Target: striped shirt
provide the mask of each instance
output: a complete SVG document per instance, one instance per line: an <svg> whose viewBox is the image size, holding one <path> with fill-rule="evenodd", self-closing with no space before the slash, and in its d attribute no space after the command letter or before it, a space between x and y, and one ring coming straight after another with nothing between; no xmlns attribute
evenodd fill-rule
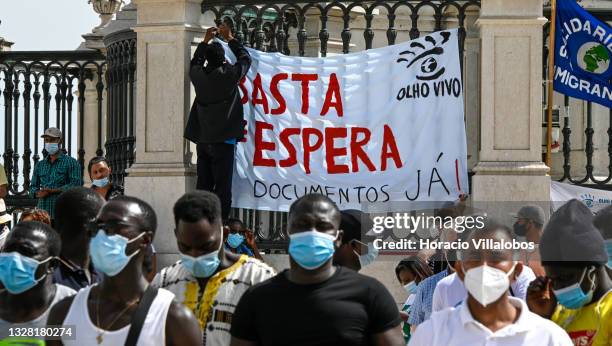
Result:
<svg viewBox="0 0 612 346"><path fill-rule="evenodd" d="M74 187L82 186L83 184L81 167L77 160L67 155L60 151L60 153L56 160L52 163L49 155L45 158L37 163L33 173L29 192L32 198L36 198L36 192L43 188L58 189L65 191ZM60 194L50 194L44 198L38 200L38 208L45 210L49 213L51 219L55 219L54 210L56 200Z"/></svg>
<svg viewBox="0 0 612 346"><path fill-rule="evenodd" d="M172 265L161 270L153 280L151 285L169 290L175 294L175 299L192 310L198 320L203 331L203 346L229 345L231 337L230 332L232 317L239 300L247 289L276 275L274 269L259 260L242 254L237 262L228 268L216 273L208 280L203 290L200 286L198 280L194 277L183 267L179 261Z"/></svg>

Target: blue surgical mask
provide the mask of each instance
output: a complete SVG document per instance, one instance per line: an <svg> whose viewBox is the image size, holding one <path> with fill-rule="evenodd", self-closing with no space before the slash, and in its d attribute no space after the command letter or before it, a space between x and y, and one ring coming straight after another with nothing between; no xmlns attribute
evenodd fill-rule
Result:
<svg viewBox="0 0 612 346"><path fill-rule="evenodd" d="M404 288L409 295L413 294L416 292L417 286L416 281L412 280L414 281L409 282L408 284L404 285Z"/></svg>
<svg viewBox="0 0 612 346"><path fill-rule="evenodd" d="M108 185L110 181L108 175L107 177L100 179L94 179L92 182L93 185L100 188L104 187Z"/></svg>
<svg viewBox="0 0 612 346"><path fill-rule="evenodd" d="M232 233L228 235L227 242L230 247L235 249L236 248L242 244L244 242L245 238L243 235L236 233Z"/></svg>
<svg viewBox="0 0 612 346"><path fill-rule="evenodd" d="M181 253L181 263L184 268L191 273L194 277L199 278L207 278L211 276L215 273L218 268L220 264L219 253L221 249L223 243L221 240L219 249L210 253L197 257L189 256Z"/></svg>
<svg viewBox="0 0 612 346"><path fill-rule="evenodd" d="M553 290L554 293L559 303L565 307L571 309L578 309L587 304L591 302L595 288L595 284L594 279L588 276L596 270L592 266L587 273L587 268L585 268L582 275L580 280L574 284L559 290ZM581 284L586 274L587 276L591 283L591 287L588 293L584 293L581 287Z"/></svg>
<svg viewBox="0 0 612 346"><path fill-rule="evenodd" d="M368 250L367 253L359 255L359 254L355 252L358 256L361 268L365 268L364 267L369 265L375 261L377 257L379 252L372 243L367 244L367 245L359 241L355 240L355 242L357 242L365 246L367 246Z"/></svg>
<svg viewBox="0 0 612 346"><path fill-rule="evenodd" d="M55 155L59 150L59 144L57 143L45 143L44 146L46 151L51 155Z"/></svg>
<svg viewBox="0 0 612 346"><path fill-rule="evenodd" d="M608 255L608 259L607 266L609 269L612 269L612 239L609 239L605 241L606 250Z"/></svg>
<svg viewBox="0 0 612 346"><path fill-rule="evenodd" d="M38 266L56 257L50 257L40 262L32 258L24 256L17 252L11 252L9 253L0 253L0 280L8 292L15 295L22 293L34 287L39 282L43 280L48 274L43 275L36 280L35 275Z"/></svg>
<svg viewBox="0 0 612 346"><path fill-rule="evenodd" d="M111 236L107 235L105 231L99 230L95 237L90 240L90 254L94 267L110 277L114 276L121 272L133 257L141 251L139 250L128 256L126 253L126 248L128 244L134 242L145 234L144 232L131 240L127 238L117 234Z"/></svg>
<svg viewBox="0 0 612 346"><path fill-rule="evenodd" d="M337 237L321 232L314 230L302 232L289 235L290 240L288 251L291 257L298 265L307 270L313 270L320 267L332 258L335 250L334 243Z"/></svg>

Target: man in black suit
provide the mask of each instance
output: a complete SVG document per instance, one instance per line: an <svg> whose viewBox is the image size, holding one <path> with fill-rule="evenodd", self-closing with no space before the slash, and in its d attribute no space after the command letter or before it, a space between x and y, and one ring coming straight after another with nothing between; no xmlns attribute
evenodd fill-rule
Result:
<svg viewBox="0 0 612 346"><path fill-rule="evenodd" d="M251 63L250 55L240 42L233 37L230 23L226 22L217 27L208 28L203 42L199 44L191 61L190 77L196 91L196 99L192 107L185 131L185 138L197 144L197 152L198 156L197 165L197 189L210 191L214 193L220 198L222 207L222 216L224 220L228 218L231 206L231 189L235 149L235 144L243 138L243 109L239 87L239 83L249 70ZM227 43L237 59L236 64L231 64L226 61L223 46L218 42L209 43L218 33Z"/></svg>

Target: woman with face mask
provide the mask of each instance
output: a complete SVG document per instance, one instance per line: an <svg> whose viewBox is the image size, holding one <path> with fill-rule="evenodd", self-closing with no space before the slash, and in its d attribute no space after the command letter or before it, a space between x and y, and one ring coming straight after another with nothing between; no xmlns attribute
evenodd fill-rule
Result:
<svg viewBox="0 0 612 346"><path fill-rule="evenodd" d="M408 295L408 297L402 308L401 315L404 321L402 328L404 335L405 341L408 342L411 335L410 326L407 322L409 315L411 306L414 300L417 286L423 280L433 275L432 270L424 260L417 256L411 256L399 262L395 269L396 276L399 282L404 288Z"/></svg>

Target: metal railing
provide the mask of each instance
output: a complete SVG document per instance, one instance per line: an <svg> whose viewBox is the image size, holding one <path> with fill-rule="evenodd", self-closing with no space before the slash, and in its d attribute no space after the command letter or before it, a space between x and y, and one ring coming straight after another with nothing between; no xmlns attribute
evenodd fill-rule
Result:
<svg viewBox="0 0 612 346"><path fill-rule="evenodd" d="M104 39L107 50L107 66L106 81L108 89L107 105L108 115L106 130L107 141L105 146L107 150L107 159L112 169L111 181L122 185L126 176L126 170L134 163L135 155L135 114L136 82L135 78L136 66L136 33L128 29L111 34Z"/></svg>
<svg viewBox="0 0 612 346"><path fill-rule="evenodd" d="M0 127L5 135L4 140L0 145L4 167L9 183L9 195L7 205L12 213L35 206L36 200L28 194L33 166L46 155L40 136L47 127L59 127L63 132L66 153L77 159L86 176L86 158L105 155L112 169L112 182L123 184L127 169L133 164L135 157L135 125L134 121L136 88L136 33L130 30L124 30L105 37L107 55L94 51L32 51L0 52L0 94L5 95L0 102ZM86 151L85 146L92 143L91 133L95 133L95 150ZM93 96L96 100L88 100L86 95Z"/></svg>
<svg viewBox="0 0 612 346"><path fill-rule="evenodd" d="M422 32L442 30L448 28L459 28L461 62L463 67L463 56L466 33L466 20L468 11L474 11L476 16L480 8L480 0L430 0L410 1L406 0L392 1L333 1L329 2L307 1L286 1L282 2L250 0L237 1L227 0L204 0L202 4L202 14L212 13L216 22L228 20L232 23L237 38L249 46L259 50L270 52L281 52L287 55L312 56L326 56L331 53L330 44L332 40L340 47L338 53L347 54L353 50L370 49L375 46L376 31L383 30L387 46L400 42L399 33L406 34L403 39L414 39L420 37ZM244 221L256 234L261 248L270 251L282 251L286 249L287 241L287 212L266 212L247 209L233 209L231 215ZM332 20L339 29L338 33L329 29ZM386 21L386 28L374 27L381 20ZM354 32L361 31L363 41L359 42ZM318 41L316 51L312 47L312 41ZM434 24L425 29L420 28L424 24ZM318 34L309 36L308 31Z"/></svg>
<svg viewBox="0 0 612 346"><path fill-rule="evenodd" d="M559 181L589 187L608 190L612 190L612 109L607 110L607 115L608 126L605 130L608 143L606 148L608 163L607 167L597 167L595 135L602 135L596 131L601 131L605 129L597 128L593 107L593 103L579 100L564 96L562 106L559 110L559 119L552 125L560 127L562 161L553 157L553 169L558 172L552 176ZM574 108L581 106L584 118L580 131L584 130L584 137L580 141L572 140L572 132L571 117L580 114ZM602 21L612 23L612 9L605 9L597 8L587 10ZM547 65L549 34L550 27L548 23L544 28L545 45L543 49L544 58L543 77L546 86L547 75ZM546 106L547 88L544 86L543 101L543 106ZM550 7L544 7L544 15L550 19ZM580 172L575 169L583 161L585 166L579 166ZM573 158L578 164L572 163ZM543 126L547 124L544 119ZM598 115L603 115L601 110ZM563 120L561 125L561 116Z"/></svg>
<svg viewBox="0 0 612 346"><path fill-rule="evenodd" d="M5 138L0 144L4 168L8 179L10 195L7 199L7 204L21 208L34 205L36 201L28 195L32 170L35 164L45 156L43 142L40 136L47 127L59 127L64 134L64 148L68 154L78 159L79 163L83 169L86 154L84 144L84 121L86 117L97 117L99 125L102 121L103 79L105 65L104 56L96 51L30 51L12 52L0 52L0 92L3 96L0 109L0 127ZM96 91L97 112L88 113L86 109L86 92L92 88ZM98 131L96 155L102 155L102 131Z"/></svg>

